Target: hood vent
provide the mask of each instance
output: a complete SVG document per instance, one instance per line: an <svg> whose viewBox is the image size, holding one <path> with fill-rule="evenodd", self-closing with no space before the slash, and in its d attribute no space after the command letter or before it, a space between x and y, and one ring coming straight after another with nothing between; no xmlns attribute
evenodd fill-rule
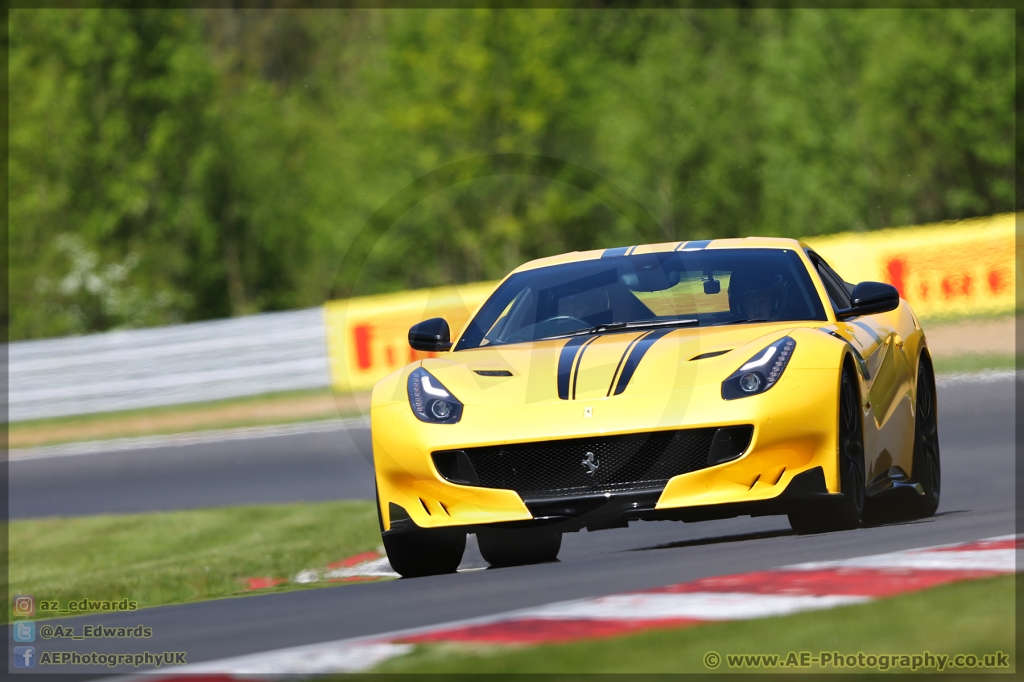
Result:
<svg viewBox="0 0 1024 682"><path fill-rule="evenodd" d="M727 353L733 349L728 349L726 350L722 350L709 352L698 355L690 359L690 361L705 359L718 356Z"/></svg>
<svg viewBox="0 0 1024 682"><path fill-rule="evenodd" d="M498 377L510 377L514 375L508 370L487 370L477 369L473 371L479 375L483 376Z"/></svg>

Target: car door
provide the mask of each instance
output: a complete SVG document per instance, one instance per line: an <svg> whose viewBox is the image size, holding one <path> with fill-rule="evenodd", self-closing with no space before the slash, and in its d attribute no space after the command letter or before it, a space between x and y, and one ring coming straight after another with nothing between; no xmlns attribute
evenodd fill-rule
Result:
<svg viewBox="0 0 1024 682"><path fill-rule="evenodd" d="M884 313L836 321L836 332L851 344L862 360L861 369L867 388L864 404L865 414L871 418L873 429L865 428L865 442L869 479L893 465L910 465L903 461L905 418L897 419L898 424L889 424L908 388L906 380L908 360L903 349L903 341L893 323L893 315ZM853 285L845 282L819 255L808 253L836 312L850 307ZM874 466L871 460L879 454L881 459Z"/></svg>

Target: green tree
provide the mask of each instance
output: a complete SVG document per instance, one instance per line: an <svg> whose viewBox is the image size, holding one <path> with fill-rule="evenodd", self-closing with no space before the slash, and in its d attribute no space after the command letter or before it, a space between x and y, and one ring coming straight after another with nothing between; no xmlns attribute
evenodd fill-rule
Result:
<svg viewBox="0 0 1024 682"><path fill-rule="evenodd" d="M192 308L195 295L188 283L194 252L203 248L203 237L217 239L201 194L214 151L209 143L209 104L214 81L194 24L183 14L158 11L44 10L11 10L10 95L10 213L12 338L86 332L123 325L145 325L178 320ZM104 279L105 285L77 286L73 280L83 272L83 257L96 272L121 273ZM110 287L129 286L136 303L129 309L115 302Z"/></svg>
<svg viewBox="0 0 1024 682"><path fill-rule="evenodd" d="M317 305L327 298L500 277L525 260L555 253L665 239L692 239L757 234L796 236L961 218L1014 210L1014 24L1009 10L564 9L326 10L278 9L131 10L19 9L10 12L10 314L12 339L29 338ZM373 247L353 240L388 198L440 167L489 154L528 154L559 159L605 177L653 214L658 227L634 230L639 213L622 216L581 185L570 166L551 178L506 173L455 183L400 214ZM350 248L364 264L335 273ZM589 177L587 188L604 197L610 187Z"/></svg>

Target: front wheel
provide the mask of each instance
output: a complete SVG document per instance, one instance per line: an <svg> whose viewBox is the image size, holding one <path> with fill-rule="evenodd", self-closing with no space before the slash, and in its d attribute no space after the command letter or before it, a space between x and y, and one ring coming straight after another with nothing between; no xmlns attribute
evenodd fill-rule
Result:
<svg viewBox="0 0 1024 682"><path fill-rule="evenodd" d="M502 567L540 563L555 561L560 550L562 536L560 532L543 529L481 529L476 533L481 555L493 567Z"/></svg>
<svg viewBox="0 0 1024 682"><path fill-rule="evenodd" d="M392 568L404 578L409 578L454 573L461 562L466 544L466 532L443 528L441 529L421 529L399 533L382 535L385 550Z"/></svg>
<svg viewBox="0 0 1024 682"><path fill-rule="evenodd" d="M856 381L848 367L841 376L839 401L838 440L838 460L842 498L818 504L807 510L788 514L791 527L798 533L817 533L851 529L859 526L865 503L865 489L866 481L862 422L860 412L860 400Z"/></svg>
<svg viewBox="0 0 1024 682"><path fill-rule="evenodd" d="M453 529L421 529L402 533L385 535L378 493L375 486L376 509L384 547L392 568L404 578L420 577L455 572L462 559L466 542L466 533Z"/></svg>

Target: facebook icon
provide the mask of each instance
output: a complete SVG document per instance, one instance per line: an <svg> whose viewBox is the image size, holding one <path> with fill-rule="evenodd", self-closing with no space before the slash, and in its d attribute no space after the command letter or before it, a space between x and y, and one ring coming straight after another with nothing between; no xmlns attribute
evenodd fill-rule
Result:
<svg viewBox="0 0 1024 682"><path fill-rule="evenodd" d="M30 668L34 667L34 647L30 646L19 646L14 648L14 664L16 668Z"/></svg>

